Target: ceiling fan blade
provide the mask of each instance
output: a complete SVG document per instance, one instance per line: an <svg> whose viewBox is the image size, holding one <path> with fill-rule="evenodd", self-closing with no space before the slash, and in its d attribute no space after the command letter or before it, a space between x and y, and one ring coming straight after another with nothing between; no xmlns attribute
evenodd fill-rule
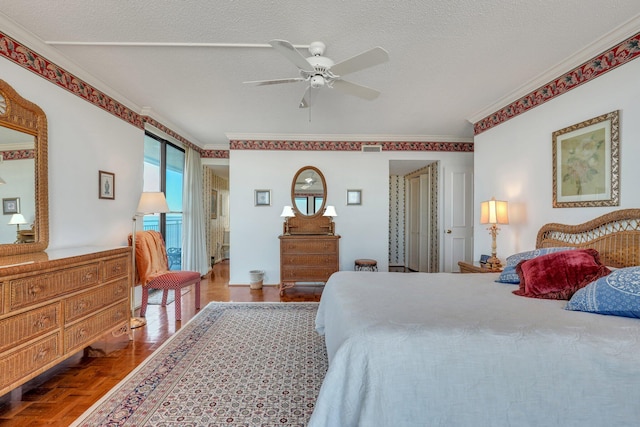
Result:
<svg viewBox="0 0 640 427"><path fill-rule="evenodd" d="M278 84L287 83L293 83L303 81L306 79L300 77L298 78L277 79L271 80L247 81L243 82L245 84L266 85Z"/></svg>
<svg viewBox="0 0 640 427"><path fill-rule="evenodd" d="M280 52L284 56L300 69L310 72L315 72L314 68L298 50L289 42L285 40L274 39L269 42L273 48Z"/></svg>
<svg viewBox="0 0 640 427"><path fill-rule="evenodd" d="M343 80L335 80L332 84L333 88L345 93L365 99L370 100L374 100L379 96L380 92L374 89Z"/></svg>
<svg viewBox="0 0 640 427"><path fill-rule="evenodd" d="M305 91L303 96L299 104L299 108L308 108L310 105L311 101L310 96L310 92L311 88L309 85Z"/></svg>
<svg viewBox="0 0 640 427"><path fill-rule="evenodd" d="M336 64L331 67L331 72L336 75L341 76L349 74L370 67L386 62L389 60L388 52L384 49L380 47L376 47L350 58Z"/></svg>

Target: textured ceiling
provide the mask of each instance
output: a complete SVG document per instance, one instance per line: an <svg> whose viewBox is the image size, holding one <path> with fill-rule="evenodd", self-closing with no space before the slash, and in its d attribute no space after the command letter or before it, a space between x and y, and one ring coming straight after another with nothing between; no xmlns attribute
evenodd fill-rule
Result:
<svg viewBox="0 0 640 427"><path fill-rule="evenodd" d="M422 137L471 138L474 132L468 119L559 64L640 13L639 0L427 0L311 1L111 0L0 0L0 22L17 23L95 78L117 99L139 112L150 107L153 116L202 147L228 145L227 134L352 135L375 135L402 138ZM389 51L390 62L349 75L348 80L381 90L381 96L370 102L325 88L313 99L311 110L297 108L305 88L303 83L263 86L243 85L242 81L297 77L297 68L271 47L217 47L70 45L51 42L109 42L164 43L266 44L277 37L301 46L318 40L327 44L325 55L337 62L378 45Z"/></svg>

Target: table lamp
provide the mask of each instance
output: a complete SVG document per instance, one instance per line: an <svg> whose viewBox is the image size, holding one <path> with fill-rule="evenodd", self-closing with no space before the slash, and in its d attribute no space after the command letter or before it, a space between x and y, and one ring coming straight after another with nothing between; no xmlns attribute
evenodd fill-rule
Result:
<svg viewBox="0 0 640 427"><path fill-rule="evenodd" d="M492 251L491 256L487 261L487 267L491 269L496 269L501 267L501 263L496 254L496 238L499 229L496 224L508 224L508 203L505 201L498 201L493 198L488 201L481 202L481 207L480 224L490 224L490 227L487 228L492 236Z"/></svg>

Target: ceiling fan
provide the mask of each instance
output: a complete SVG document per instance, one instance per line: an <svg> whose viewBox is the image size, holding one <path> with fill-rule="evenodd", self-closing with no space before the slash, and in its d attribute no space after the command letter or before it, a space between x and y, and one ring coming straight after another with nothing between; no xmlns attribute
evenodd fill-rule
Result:
<svg viewBox="0 0 640 427"><path fill-rule="evenodd" d="M380 92L374 89L347 81L342 79L343 76L370 67L386 62L389 58L386 50L380 47L376 47L340 62L335 63L330 59L323 56L326 46L321 42L314 42L310 44L308 49L311 57L304 57L289 41L276 39L270 41L269 44L295 65L299 69L300 77L270 80L248 81L243 83L249 84L264 85L304 82L309 83L298 107L305 108L310 107L310 95L311 89L319 89L326 86L354 96L369 100L377 98Z"/></svg>

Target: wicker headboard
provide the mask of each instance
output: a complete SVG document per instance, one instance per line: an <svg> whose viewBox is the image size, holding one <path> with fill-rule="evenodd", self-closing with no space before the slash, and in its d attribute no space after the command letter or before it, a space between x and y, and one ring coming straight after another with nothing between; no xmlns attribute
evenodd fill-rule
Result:
<svg viewBox="0 0 640 427"><path fill-rule="evenodd" d="M623 209L603 215L585 223L576 225L567 225L555 223L546 224L538 232L536 243L536 248L567 246L572 247L596 249L600 254L600 258L603 264L617 268L640 265L640 209Z"/></svg>

